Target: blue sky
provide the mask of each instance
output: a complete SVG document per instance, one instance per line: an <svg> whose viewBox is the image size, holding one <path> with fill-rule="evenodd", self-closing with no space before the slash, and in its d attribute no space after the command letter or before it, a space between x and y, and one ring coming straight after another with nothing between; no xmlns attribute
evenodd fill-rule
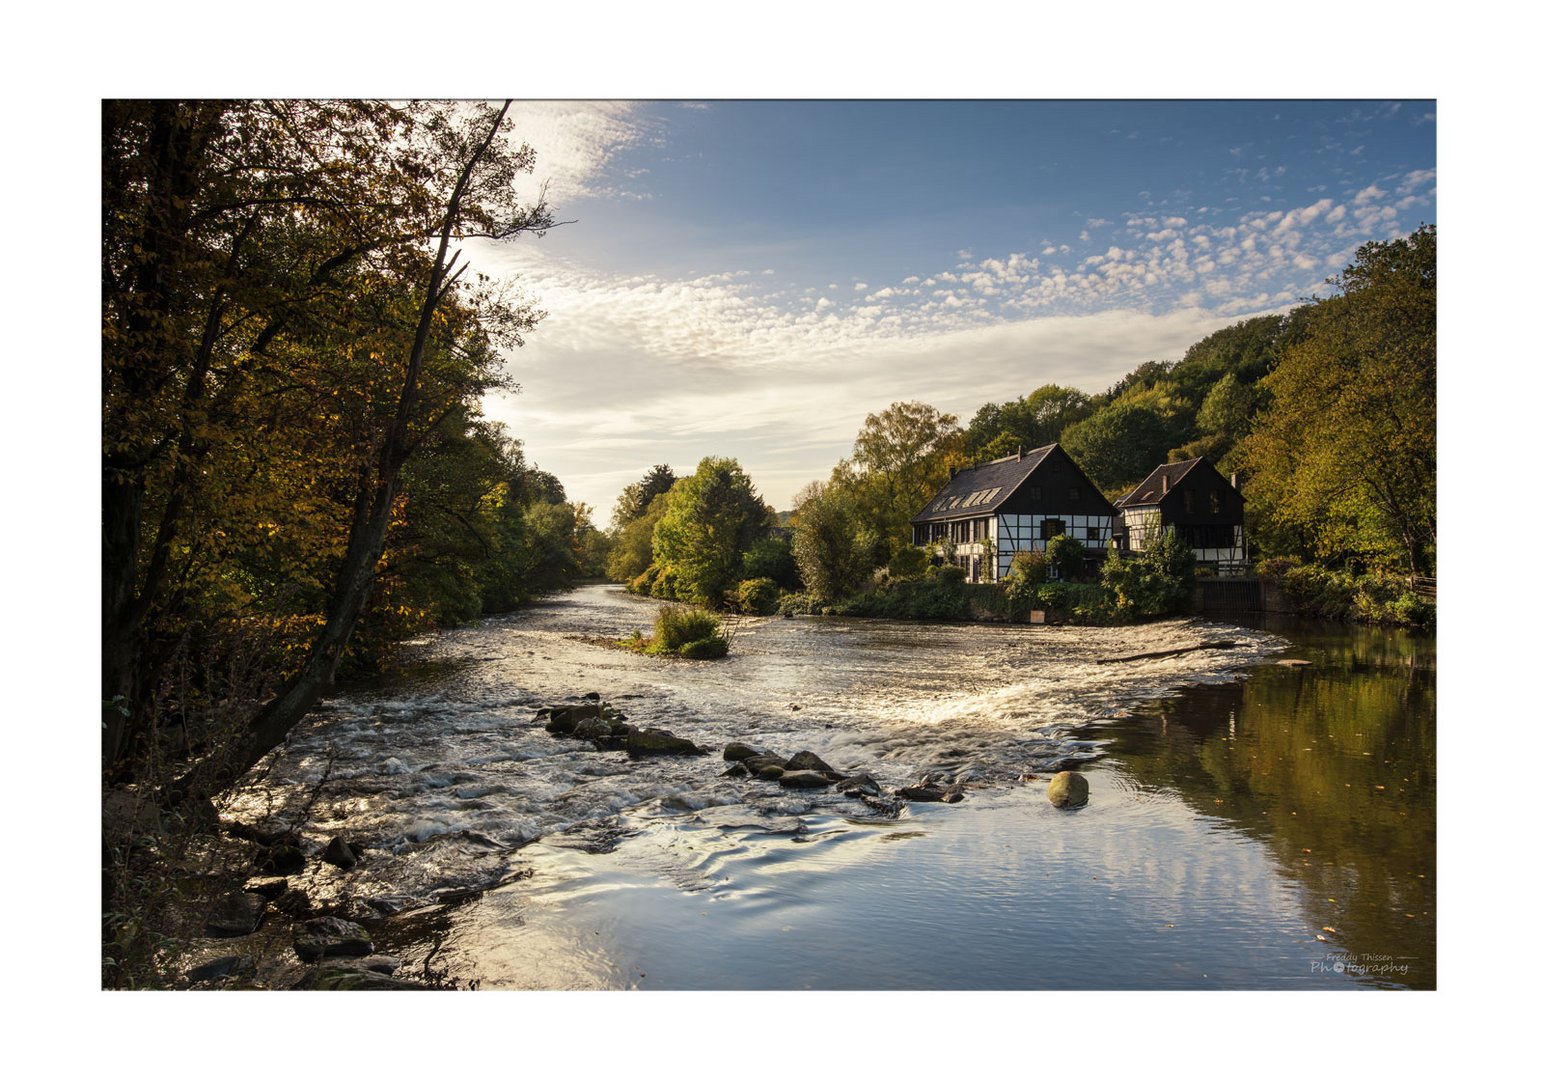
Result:
<svg viewBox="0 0 1544 1080"><path fill-rule="evenodd" d="M786 510L796 492L847 455L865 416L899 400L923 400L966 421L981 404L1021 396L1050 381L1098 392L1145 360L1173 361L1204 334L1254 314L1283 310L1317 290L1368 240L1401 236L1436 218L1436 110L1433 101L781 101L517 102L515 135L537 149L537 174L566 225L540 239L472 252L479 266L516 281L549 315L509 361L521 393L489 400L486 411L525 442L529 458L554 473L605 522L619 489L659 462L686 474L707 454L737 457L771 504Z"/></svg>

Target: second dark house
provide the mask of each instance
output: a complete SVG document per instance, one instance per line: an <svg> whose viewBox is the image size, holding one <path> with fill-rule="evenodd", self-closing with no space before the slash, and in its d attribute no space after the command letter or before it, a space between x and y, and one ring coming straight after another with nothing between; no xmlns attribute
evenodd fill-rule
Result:
<svg viewBox="0 0 1544 1080"><path fill-rule="evenodd" d="M1132 491L1116 500L1118 540L1126 551L1140 551L1154 544L1166 528L1173 527L1182 541L1194 551L1198 566L1210 566L1220 574L1242 572L1246 562L1243 528L1244 499L1237 488L1236 473L1231 480L1222 476L1204 457L1158 467Z"/></svg>

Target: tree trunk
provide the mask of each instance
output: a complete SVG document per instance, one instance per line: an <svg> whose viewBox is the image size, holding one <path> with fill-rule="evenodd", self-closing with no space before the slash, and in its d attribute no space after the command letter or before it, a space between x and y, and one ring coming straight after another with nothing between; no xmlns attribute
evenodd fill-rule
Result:
<svg viewBox="0 0 1544 1080"><path fill-rule="evenodd" d="M346 553L330 597L325 623L301 671L249 723L245 738L224 760L212 761L179 779L173 786L172 798L205 794L227 786L278 745L331 687L340 658L373 591L376 566L383 552L402 469L411 451L410 428L418 407L420 378L434 317L461 272L450 273L457 257L448 255L451 237L458 224L462 198L477 166L496 135L510 106L506 101L483 140L463 166L447 205L393 421L361 478Z"/></svg>

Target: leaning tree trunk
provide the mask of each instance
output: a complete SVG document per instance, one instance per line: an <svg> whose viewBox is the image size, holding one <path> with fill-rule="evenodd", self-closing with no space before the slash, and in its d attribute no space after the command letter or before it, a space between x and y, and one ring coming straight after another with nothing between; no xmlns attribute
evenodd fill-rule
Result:
<svg viewBox="0 0 1544 1080"><path fill-rule="evenodd" d="M347 643L371 596L405 462L411 451L411 425L418 408L420 378L434 317L465 266L451 271L457 257L448 256L451 237L459 219L461 202L475 170L497 134L510 105L506 101L482 142L464 165L447 205L393 420L370 463L362 471L346 552L329 600L324 625L302 669L254 717L233 752L185 775L174 784L173 797L204 794L224 788L278 745L329 689Z"/></svg>

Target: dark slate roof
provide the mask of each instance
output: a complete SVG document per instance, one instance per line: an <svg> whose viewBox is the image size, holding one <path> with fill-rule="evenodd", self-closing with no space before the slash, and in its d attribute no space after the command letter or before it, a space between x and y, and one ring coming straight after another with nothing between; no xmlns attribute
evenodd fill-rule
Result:
<svg viewBox="0 0 1544 1080"><path fill-rule="evenodd" d="M1162 481L1167 478L1169 491L1173 490L1181 479L1205 459L1198 458L1182 462L1162 465L1156 468L1133 490L1115 501L1115 506L1123 508L1158 504L1167 494Z"/></svg>
<svg viewBox="0 0 1544 1080"><path fill-rule="evenodd" d="M981 516L991 512L1006 501L1012 494L1046 459L1056 447L1056 443L1015 456L962 470L910 520L915 523Z"/></svg>

